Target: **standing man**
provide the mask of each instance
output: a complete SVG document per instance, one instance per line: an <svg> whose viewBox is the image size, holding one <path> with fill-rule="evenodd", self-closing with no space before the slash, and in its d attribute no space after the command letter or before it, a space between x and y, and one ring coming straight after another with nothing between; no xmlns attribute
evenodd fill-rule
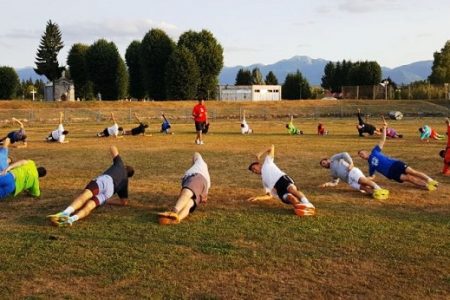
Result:
<svg viewBox="0 0 450 300"><path fill-rule="evenodd" d="M315 214L315 208L301 191L298 190L293 180L276 166L274 162L274 144L270 148L265 151L258 153L257 156L258 161L252 163L248 168L251 171L256 174L261 175L263 186L266 191L266 195L251 197L249 201L268 200L277 196L283 203L293 205L295 214L299 216L311 216ZM266 155L263 162L261 164L262 156Z"/></svg>
<svg viewBox="0 0 450 300"><path fill-rule="evenodd" d="M427 175L421 172L415 170L402 161L388 157L382 153L382 150L386 140L386 132L387 124L385 121L381 136L381 140L378 145L374 147L370 154L368 151L362 150L358 151L358 155L363 159L368 161L369 165L369 178L373 179L376 171L382 174L389 179L394 180L400 183L407 181L417 186L433 191L437 189L438 183Z"/></svg>
<svg viewBox="0 0 450 300"><path fill-rule="evenodd" d="M134 176L134 169L130 166L125 165L120 156L116 146L111 146L110 150L113 160L113 165L108 168L104 173L89 182L81 194L76 197L70 205L64 211L51 215L47 216L53 225L58 226L70 226L75 222L87 216L97 207L106 203L113 205L127 206L128 202L128 178ZM120 199L110 199L116 192Z"/></svg>
<svg viewBox="0 0 450 300"><path fill-rule="evenodd" d="M324 168L330 169L332 180L321 185L321 187L335 187L339 182L341 180L347 183L353 188L362 192L365 192L371 195L378 200L384 200L388 198L389 194L388 190L383 189L374 182L366 177L358 167L354 167L353 160L347 152L343 152L335 155L330 158L324 158L320 161L320 165Z"/></svg>
<svg viewBox="0 0 450 300"><path fill-rule="evenodd" d="M20 148L26 148L27 146L27 135L26 135L23 123L19 120L13 117L12 120L13 123L17 123L20 127L20 129L18 130L9 132L8 135L0 139L0 143L4 144L3 143L6 138L9 138L11 146L13 147ZM21 141L23 145L15 145L15 143Z"/></svg>
<svg viewBox="0 0 450 300"><path fill-rule="evenodd" d="M164 225L167 224L177 224L191 213L193 213L198 205L207 201L208 192L211 185L210 177L207 165L200 154L196 152L193 157L193 164L184 174L181 184L182 188L175 206L170 212L159 213L160 224Z"/></svg>
<svg viewBox="0 0 450 300"><path fill-rule="evenodd" d="M208 119L207 114L207 110L204 104L204 99L200 98L197 105L195 105L192 112L192 116L194 117L195 124L195 128L197 133L195 142L198 146L204 144L202 137L202 131L206 125Z"/></svg>
<svg viewBox="0 0 450 300"><path fill-rule="evenodd" d="M65 141L65 137L68 133L68 131L64 129L63 124L63 116L64 116L63 112L60 112L60 116L58 128L50 133L48 137L45 139L49 142L53 142L66 143L69 141Z"/></svg>

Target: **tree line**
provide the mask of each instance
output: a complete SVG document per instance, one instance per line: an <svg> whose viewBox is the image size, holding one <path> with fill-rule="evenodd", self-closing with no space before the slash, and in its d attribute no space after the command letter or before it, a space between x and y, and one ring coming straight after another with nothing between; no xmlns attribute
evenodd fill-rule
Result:
<svg viewBox="0 0 450 300"><path fill-rule="evenodd" d="M113 100L128 98L162 100L171 99L180 100L201 98L207 99L216 97L219 74L223 66L223 49L211 32L204 30L198 32L192 31L184 32L175 43L162 29L152 29L140 40L135 40L127 47L124 60L120 55L117 47L113 42L101 39L90 45L78 43L72 45L67 58L67 68L59 65L57 58L59 52L64 46L61 32L58 25L49 19L36 54L36 74L45 75L51 82L59 78L63 70L67 71L68 77L74 81L76 97L82 99L94 99L101 95L102 99ZM321 88L334 93L340 93L343 86L352 86L375 85L381 82L382 71L380 65L374 61L354 61L344 60L326 64L321 81ZM7 66L0 67L0 99L10 99L20 96L24 97L36 88L41 93L44 85L42 81L31 82L27 81L21 83L14 69ZM296 73L288 73L282 85L282 99L309 99L312 94L311 86L298 69ZM435 52L432 71L427 81L432 84L450 83L450 41L439 51ZM235 85L278 85L278 80L271 70L264 78L258 67L251 70L242 68L236 73ZM396 85L390 78L382 79L392 85Z"/></svg>

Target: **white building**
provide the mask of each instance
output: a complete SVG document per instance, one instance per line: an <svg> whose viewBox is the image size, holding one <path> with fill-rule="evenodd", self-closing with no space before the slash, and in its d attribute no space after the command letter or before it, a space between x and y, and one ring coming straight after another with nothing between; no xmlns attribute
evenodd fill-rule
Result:
<svg viewBox="0 0 450 300"><path fill-rule="evenodd" d="M53 101L54 99L57 101L75 101L75 91L73 81L69 80L70 79L65 78L64 73L62 77L54 81L55 85L55 97L53 97L53 84L54 83L50 82L45 85L44 92L44 99L48 101Z"/></svg>
<svg viewBox="0 0 450 300"><path fill-rule="evenodd" d="M218 85L218 100L223 101L277 101L281 100L281 85L250 85L246 86L224 85Z"/></svg>

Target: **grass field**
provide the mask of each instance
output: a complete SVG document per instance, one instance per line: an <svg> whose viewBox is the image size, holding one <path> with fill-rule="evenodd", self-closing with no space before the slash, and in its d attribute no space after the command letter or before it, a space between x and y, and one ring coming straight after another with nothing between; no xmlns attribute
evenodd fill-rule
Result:
<svg viewBox="0 0 450 300"><path fill-rule="evenodd" d="M379 298L448 299L450 294L450 177L441 177L442 162L438 155L446 142L420 143L416 129L426 123L444 133L445 124L443 118L394 120L391 125L405 135L405 139L388 141L385 147L386 154L403 159L416 169L424 171L441 183L437 192L424 191L407 184L398 184L377 176L377 182L391 191L390 199L383 202L373 200L341 183L338 187L324 189L317 187L329 179L328 171L319 166L319 159L347 150L353 157L357 166L367 173L367 163L356 157L358 149L371 149L379 140L375 137L359 138L354 127L356 118L322 119L331 135L321 137L315 135L317 119L296 119L296 123L306 134L302 136L287 136L284 126L286 120L272 118L268 120L248 118L256 134L245 136L240 135L238 120L219 119L213 122L202 146L194 145L193 124L180 122L174 126L175 135L158 134L159 124L155 120L149 128L153 136L128 137L118 139L93 137L108 123L67 124L69 144L47 144L42 140L56 124L37 123L27 129L30 140L28 149L11 149L14 159L30 158L47 167L48 175L41 179L42 196L37 200L24 195L0 202L0 298L135 298L242 299ZM108 150L111 144L116 144L125 162L135 167L136 173L130 182L130 205L126 207L111 207L107 205L96 209L92 215L68 228L49 227L45 216L65 208L90 180L105 170L112 163ZM317 217L301 218L294 215L292 209L277 200L257 203L245 201L251 196L263 193L261 179L246 169L254 154L272 144L276 146L275 160L279 167L290 175L317 208ZM174 226L159 226L156 214L169 208L175 203L180 187L181 177L190 164L193 151L200 151L209 166L212 184L207 204L199 207L186 221ZM292 101L290 113L300 113L304 107ZM116 104L100 104L101 109L114 109ZM56 116L60 106L50 106ZM1 128L1 134L7 133L11 128ZM239 111L239 105L234 103L233 111ZM122 124L127 130L134 124Z"/></svg>

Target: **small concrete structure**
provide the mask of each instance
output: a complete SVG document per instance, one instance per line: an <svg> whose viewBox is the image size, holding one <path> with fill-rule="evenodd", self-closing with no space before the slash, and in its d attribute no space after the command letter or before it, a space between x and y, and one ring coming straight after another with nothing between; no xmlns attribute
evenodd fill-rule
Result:
<svg viewBox="0 0 450 300"><path fill-rule="evenodd" d="M50 82L45 85L44 92L44 100L49 101L53 101L54 99L57 101L75 101L75 91L73 81L66 78L63 71L62 77L54 81L55 87L55 97L53 97L53 82Z"/></svg>
<svg viewBox="0 0 450 300"><path fill-rule="evenodd" d="M225 101L277 101L281 100L281 85L243 85L239 86L231 85L218 85L218 100Z"/></svg>

